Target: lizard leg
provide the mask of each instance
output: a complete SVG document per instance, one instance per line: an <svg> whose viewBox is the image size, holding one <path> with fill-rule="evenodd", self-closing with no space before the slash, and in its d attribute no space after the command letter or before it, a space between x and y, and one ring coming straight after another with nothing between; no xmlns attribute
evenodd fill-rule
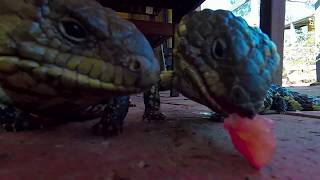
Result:
<svg viewBox="0 0 320 180"><path fill-rule="evenodd" d="M29 130L41 129L44 125L34 117L26 113L21 112L21 111L14 107L9 105L0 104L0 128L8 132L16 132L20 131Z"/></svg>
<svg viewBox="0 0 320 180"><path fill-rule="evenodd" d="M95 134L102 135L107 137L116 136L123 132L123 123L126 116L127 115L130 103L129 96L122 96L124 97L119 97L113 98L105 104L105 107L103 113L99 122L93 126L93 130Z"/></svg>
<svg viewBox="0 0 320 180"><path fill-rule="evenodd" d="M283 113L287 111L288 109L288 102L284 99L286 98L281 97L280 95L276 95L273 97L273 101L271 109L273 109L277 111L279 113Z"/></svg>
<svg viewBox="0 0 320 180"><path fill-rule="evenodd" d="M152 86L152 88L144 93L144 97L145 111L143 116L143 120L149 120L147 121L156 120L164 120L165 118L164 114L161 113L160 108L160 99L159 88L159 84L155 84L157 85Z"/></svg>

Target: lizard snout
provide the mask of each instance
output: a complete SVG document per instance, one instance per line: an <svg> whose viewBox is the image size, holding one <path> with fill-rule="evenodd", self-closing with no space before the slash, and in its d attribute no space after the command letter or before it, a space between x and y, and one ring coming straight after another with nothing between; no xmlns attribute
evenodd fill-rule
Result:
<svg viewBox="0 0 320 180"><path fill-rule="evenodd" d="M141 78L140 79L137 83L137 86L142 89L146 89L151 87L151 86L155 84L159 81L160 73L160 68L158 64L159 63L156 63L152 62L157 60L155 59L152 61L140 56L133 56L129 58L129 68L130 70L139 74Z"/></svg>
<svg viewBox="0 0 320 180"><path fill-rule="evenodd" d="M261 99L257 96L252 93L247 93L243 86L235 85L232 89L230 95L230 101L229 103L233 106L235 110L242 110L238 112L242 115L250 117L253 115L257 113L257 109L261 107L263 102L263 99Z"/></svg>

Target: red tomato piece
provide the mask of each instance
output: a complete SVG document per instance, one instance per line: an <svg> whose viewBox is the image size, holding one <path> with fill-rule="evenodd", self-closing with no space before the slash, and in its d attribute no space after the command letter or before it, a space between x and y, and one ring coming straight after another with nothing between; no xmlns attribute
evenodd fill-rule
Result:
<svg viewBox="0 0 320 180"><path fill-rule="evenodd" d="M252 119L242 117L236 114L232 114L227 118L225 119L224 124L224 128L228 131L233 143L235 147L249 162L254 168L259 169L266 165L272 158L275 151L276 143L276 139L273 133L272 127L273 123L271 119L268 119L261 116L256 116Z"/></svg>

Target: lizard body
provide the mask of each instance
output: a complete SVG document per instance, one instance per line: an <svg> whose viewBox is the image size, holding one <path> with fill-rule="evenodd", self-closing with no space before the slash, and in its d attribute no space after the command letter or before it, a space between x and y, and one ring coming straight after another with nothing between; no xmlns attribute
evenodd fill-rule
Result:
<svg viewBox="0 0 320 180"><path fill-rule="evenodd" d="M206 9L199 12L190 13L183 18L177 27L175 35L176 47L174 48L175 70L172 74L172 79L163 74L162 77L170 80L184 96L208 107L214 111L224 114L236 113L242 116L253 117L258 111L263 104L267 91L272 82L274 72L277 70L280 57L279 56L275 45L269 38L257 28L252 28L240 17L236 17L230 11L220 10L215 11ZM162 79L161 86L168 86L169 83ZM151 117L152 115L145 114L145 117ZM147 110L152 108L146 107ZM160 109L158 107L153 109Z"/></svg>
<svg viewBox="0 0 320 180"><path fill-rule="evenodd" d="M274 71L278 68L279 56L275 45L268 37L257 28L249 27L247 23L240 17L234 16L230 11L220 10L215 11L209 10L204 10L201 12L192 13L184 17L178 26L175 36L177 46L174 48L175 66L175 71L162 71L160 77L159 89L163 90L167 90L174 86L185 96L201 104L205 105L214 111L224 115L234 113L250 117L257 113L263 113L271 108L278 111L295 110L319 110L319 99L287 90L288 89L275 85L271 85ZM162 119L164 118L160 111L160 100L157 91L145 92L145 104L146 108L144 118L151 119Z"/></svg>
<svg viewBox="0 0 320 180"><path fill-rule="evenodd" d="M281 87L277 85L273 84L268 91L267 95L265 99L264 104L259 111L260 113L264 113L268 111L269 110L274 110L278 112L295 111L299 110L300 111L319 111L320 109L320 99L319 97L307 96L309 95L299 93L291 90L287 88Z"/></svg>
<svg viewBox="0 0 320 180"><path fill-rule="evenodd" d="M229 11L220 10L214 11L206 9L198 13L184 17L178 26L176 36L177 46L174 53L177 60L175 68L178 80L178 86L182 94L198 102L207 106L216 112L231 113L236 113L245 116L251 116L257 113L258 108L263 104L264 98L272 81L274 72L278 69L279 57L275 44L259 29L250 27L241 17L236 17Z"/></svg>
<svg viewBox="0 0 320 180"><path fill-rule="evenodd" d="M4 104L11 105L25 112L52 118L75 119L88 119L97 117L102 113L93 113L89 107L97 105L102 101L107 105L109 100L116 96L121 96L141 92L149 88L158 81L159 65L154 56L153 51L147 40L133 24L117 16L113 10L103 7L95 1L91 0L1 0L0 15L0 62L1 100Z"/></svg>

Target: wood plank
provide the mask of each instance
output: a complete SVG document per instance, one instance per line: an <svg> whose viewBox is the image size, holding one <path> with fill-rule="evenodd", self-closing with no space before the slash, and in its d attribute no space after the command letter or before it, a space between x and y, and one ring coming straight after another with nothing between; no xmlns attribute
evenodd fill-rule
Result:
<svg viewBox="0 0 320 180"><path fill-rule="evenodd" d="M176 1L164 0L160 1L156 0L98 0L103 6L115 8L116 9L121 8L121 9L132 6L139 6L143 7L147 6L163 8L171 8L175 7L175 3L177 3Z"/></svg>
<svg viewBox="0 0 320 180"><path fill-rule="evenodd" d="M173 25L168 23L164 23L148 21L136 20L129 20L132 22L136 25L138 29L146 35L154 35L169 36L173 36L174 32L173 34L172 28L173 30Z"/></svg>
<svg viewBox="0 0 320 180"><path fill-rule="evenodd" d="M278 51L280 55L280 65L279 69L276 74L276 76L273 82L279 85L282 85L282 81L283 59L283 52L284 38L285 8L285 0L263 0L262 2L261 0L260 17L260 27L262 31L269 35L270 38L274 41L278 48Z"/></svg>
<svg viewBox="0 0 320 180"><path fill-rule="evenodd" d="M174 14L173 15L174 22L179 22L182 16L195 9L201 5L205 0L195 0L181 1L175 0L177 1L169 0L160 0L162 1L156 0L98 0L103 6L112 8L113 9L117 11L126 12L137 13L140 8L140 10L148 6L153 7L157 9L162 8L169 9L173 9ZM142 13L144 12L139 12Z"/></svg>

